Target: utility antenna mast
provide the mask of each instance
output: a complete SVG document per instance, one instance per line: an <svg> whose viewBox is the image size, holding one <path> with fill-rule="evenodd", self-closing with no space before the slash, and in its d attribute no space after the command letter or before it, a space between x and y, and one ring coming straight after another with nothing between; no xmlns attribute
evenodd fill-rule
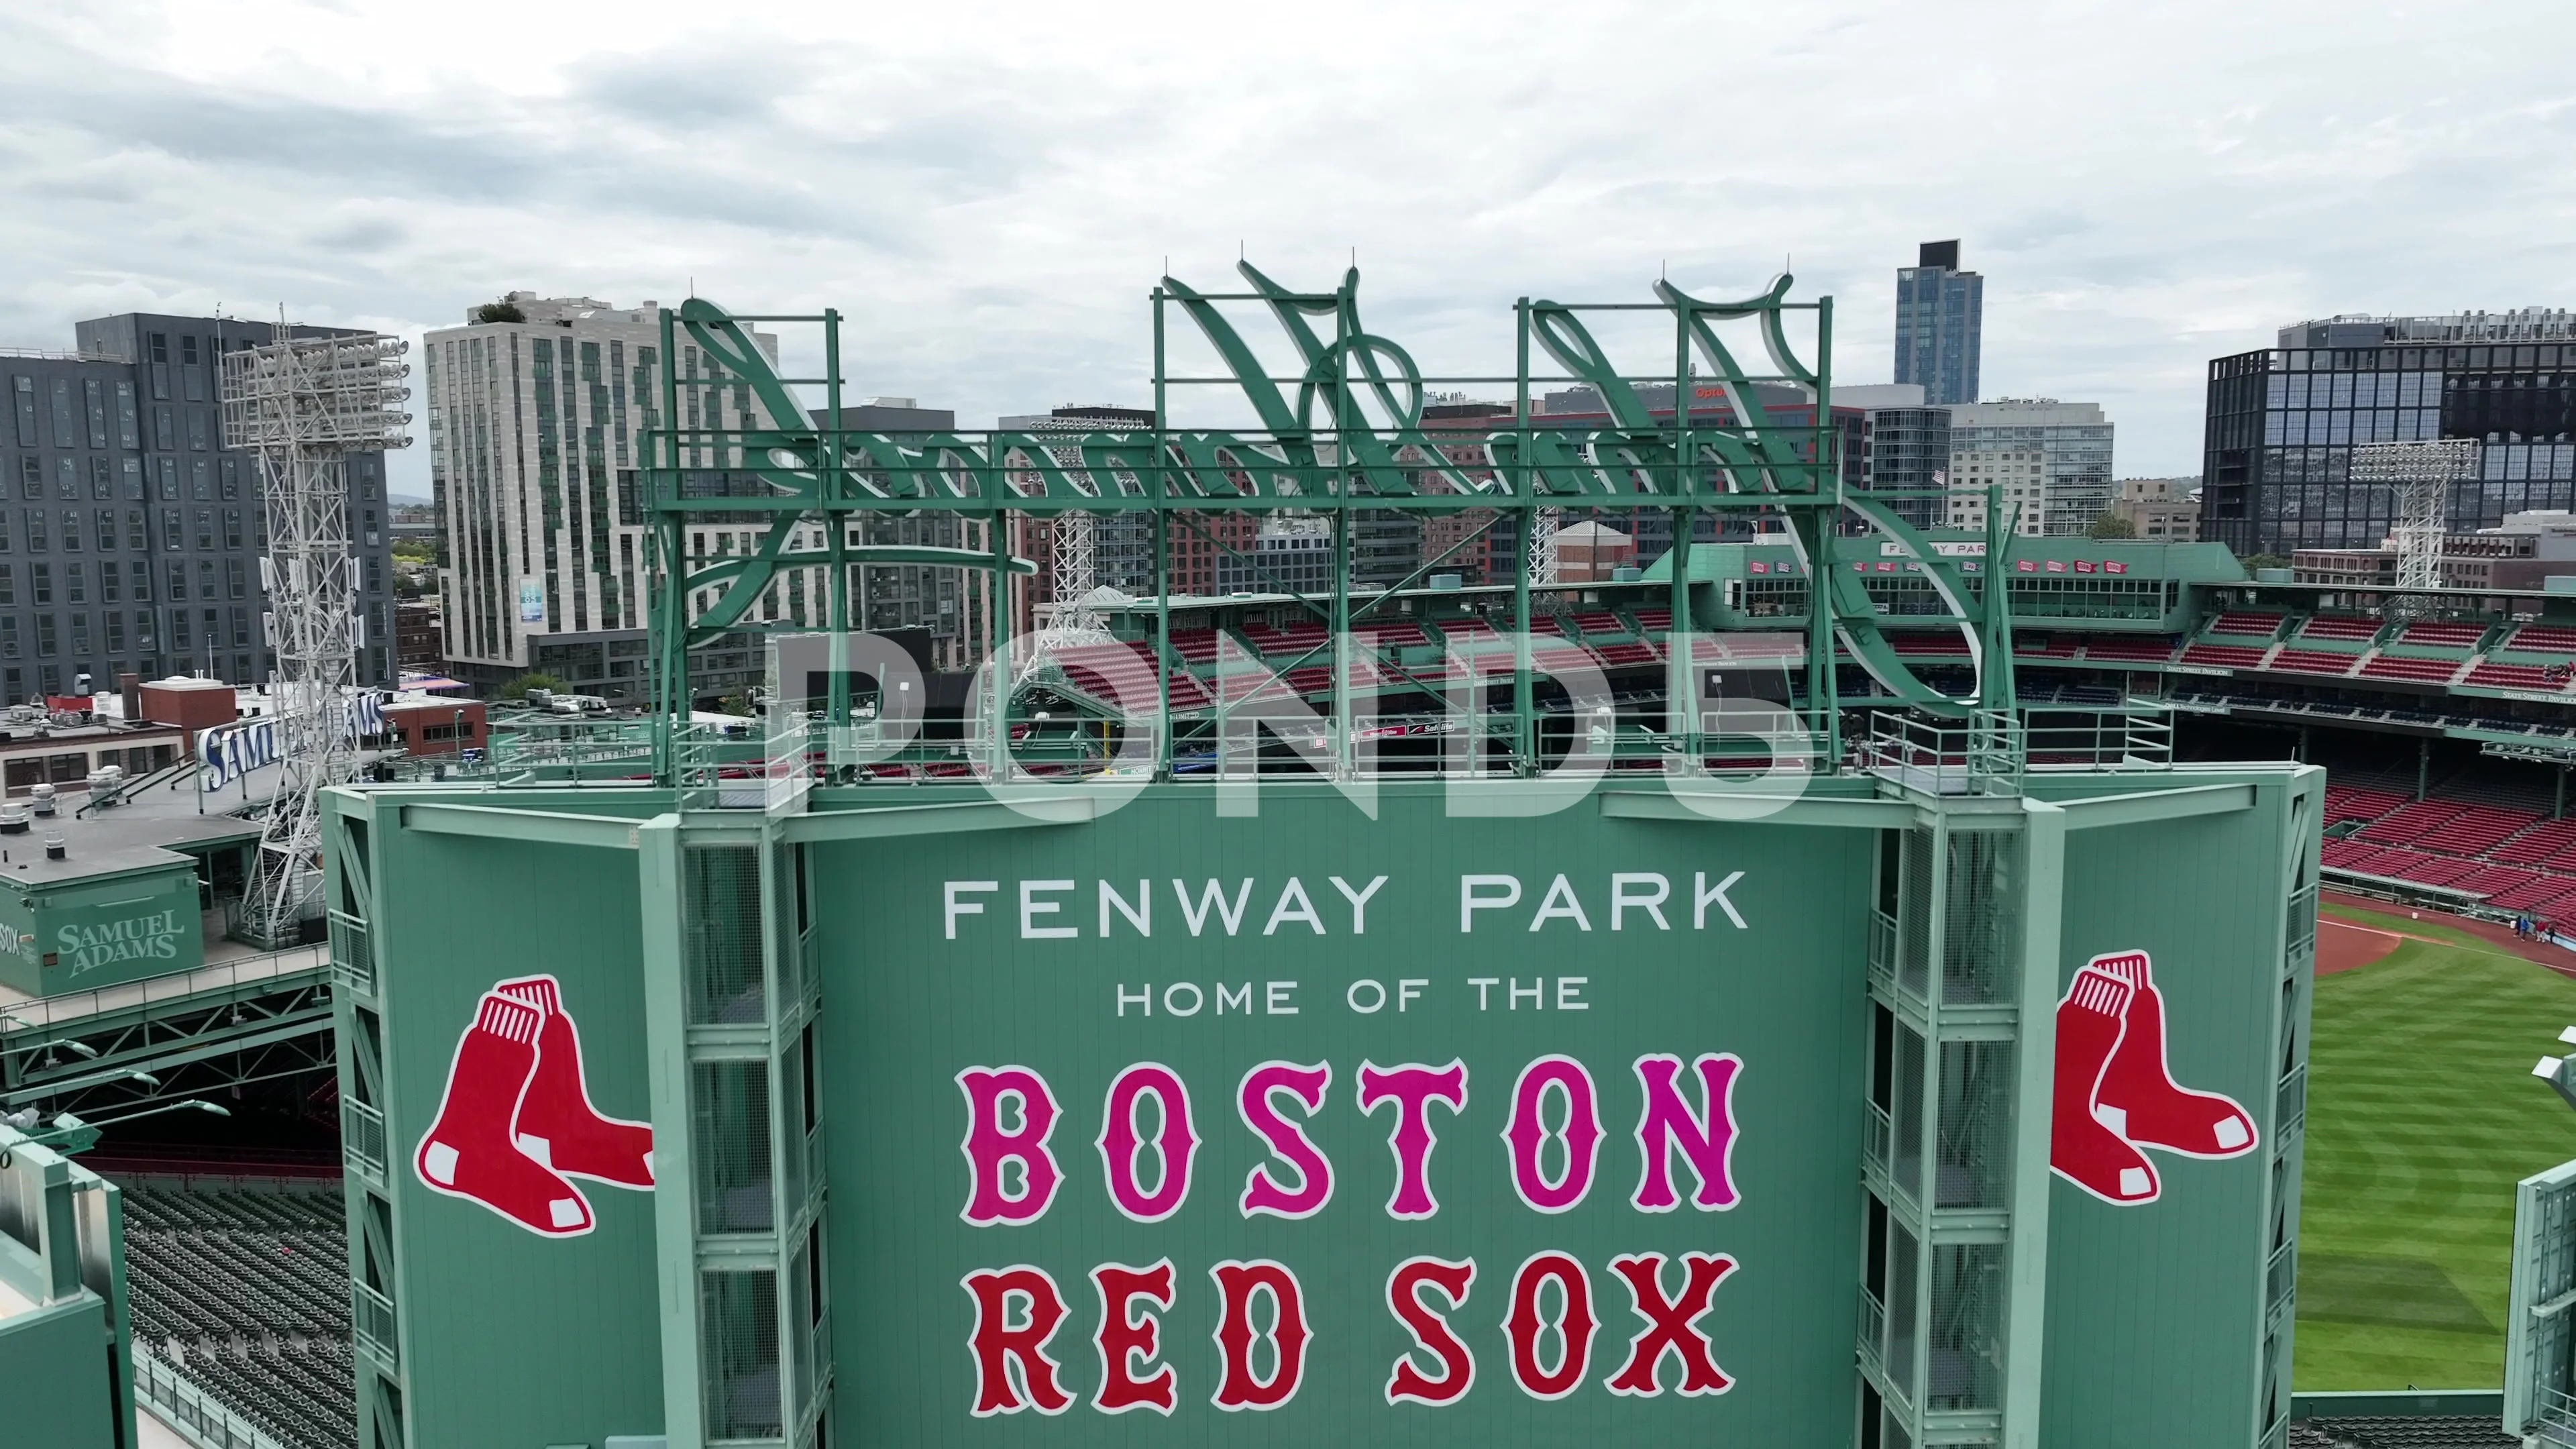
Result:
<svg viewBox="0 0 2576 1449"><path fill-rule="evenodd" d="M300 918L319 900L320 790L355 778L356 751L349 718L356 652L366 642L364 617L355 606L357 562L350 547L346 455L408 446L406 341L376 334L294 338L281 313L275 342L222 356L222 414L225 444L256 453L270 543L260 571L268 602L281 770L235 932L257 945L275 948L297 940Z"/></svg>
<svg viewBox="0 0 2576 1449"><path fill-rule="evenodd" d="M2386 612L2410 617L2422 611L2429 595L2443 587L2439 553L2446 530L2445 508L2452 483L2475 472L2480 445L2473 440L2449 440L2358 445L2352 449L2349 477L2353 482L2389 488L2395 505L2392 535L2397 554L2397 586L2402 592L2389 598Z"/></svg>

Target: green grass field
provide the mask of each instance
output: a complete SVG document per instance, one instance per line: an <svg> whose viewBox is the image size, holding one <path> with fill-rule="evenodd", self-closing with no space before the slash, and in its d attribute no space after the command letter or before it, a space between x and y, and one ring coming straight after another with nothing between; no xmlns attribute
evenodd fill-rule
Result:
<svg viewBox="0 0 2576 1449"><path fill-rule="evenodd" d="M2494 1388L2501 1380L2515 1181L2576 1155L2576 1114L2529 1071L2563 1027L2576 1021L2576 983L2436 922L2336 908L2328 912L2360 924L2444 941L2406 943L2377 963L2317 981L2307 1117L2295 1377L2299 1389Z"/></svg>

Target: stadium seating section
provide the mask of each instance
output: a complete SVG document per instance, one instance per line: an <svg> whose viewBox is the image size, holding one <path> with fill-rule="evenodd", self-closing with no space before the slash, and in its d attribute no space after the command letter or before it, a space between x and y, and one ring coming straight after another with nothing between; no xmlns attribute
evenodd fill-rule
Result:
<svg viewBox="0 0 2576 1449"><path fill-rule="evenodd" d="M355 1443L347 1249L342 1203L337 1192L254 1191L239 1187L128 1187L123 1192L131 1311L135 1345L161 1358L289 1449L346 1449Z"/></svg>
<svg viewBox="0 0 2576 1449"><path fill-rule="evenodd" d="M2273 638L2287 616L2273 613L2231 611L2223 613L2209 625L2208 632L2214 635L2244 636L2266 640Z"/></svg>
<svg viewBox="0 0 2576 1449"><path fill-rule="evenodd" d="M2576 916L2576 819L2549 820L2544 810L2442 795L2418 801L2396 791L2331 781L2327 791L2322 861L2327 868L2471 893L2497 909L2532 912L2543 917ZM2360 829L2336 835L2358 821Z"/></svg>
<svg viewBox="0 0 2576 1449"><path fill-rule="evenodd" d="M2382 626L2379 620L2359 617L2319 615L2308 619L2295 636L2303 640L2335 640L2367 643L2375 639Z"/></svg>
<svg viewBox="0 0 2576 1449"><path fill-rule="evenodd" d="M2518 1435L2504 1435L2495 1416L2482 1417L2456 1416L2397 1417L2357 1416L2290 1421L2284 1449L2518 1449L2526 1442Z"/></svg>
<svg viewBox="0 0 2576 1449"><path fill-rule="evenodd" d="M2266 651L2263 647L2194 643L2185 648L2180 662L2184 665L2237 669L2254 668L2261 664Z"/></svg>

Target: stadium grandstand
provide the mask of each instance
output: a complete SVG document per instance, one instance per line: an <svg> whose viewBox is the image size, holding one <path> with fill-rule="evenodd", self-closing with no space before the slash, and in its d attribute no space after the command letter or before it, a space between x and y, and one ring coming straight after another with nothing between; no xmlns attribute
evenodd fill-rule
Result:
<svg viewBox="0 0 2576 1449"><path fill-rule="evenodd" d="M1821 805L1875 820L1998 797L2053 769L2108 791L2075 802L2099 812L2101 829L2144 819L2198 787L2241 793L2250 812L2255 787L2156 785L2152 774L2179 761L2296 760L2325 768L2326 885L2357 895L2497 919L2576 915L2576 822L2567 815L2566 773L2576 763L2576 594L2316 585L2254 575L2219 545L1871 529L1826 490L1776 495L1782 502L1740 507L1706 537L1605 579L1561 582L1511 549L1514 583L1469 583L1431 561L1399 588L1230 593L1087 601L1102 628L1020 650L996 622L1021 610L989 607L992 649L1012 648L997 727L978 724L977 678L941 672L916 648L897 646L926 686L919 730L896 731L900 669L789 666L791 639L813 637L799 612L770 614L780 688L758 723L694 714L686 651L719 638L741 638L746 601L815 556L734 556L664 592L658 712L652 720L495 714L486 740L445 700L373 764L374 782L429 788L373 816L364 791L333 795L334 862L369 862L372 838L429 838L491 870L493 862L560 858L509 852L540 845L616 858L583 876L464 886L435 901L441 916L488 906L568 912L562 902L637 891L641 859L672 887L642 892L670 926L635 952L582 919L542 960L428 959L447 948L374 931L468 878L367 879L335 864L327 913L288 951L254 951L224 940L255 826L225 811L194 814L166 787L109 804L53 805L25 846L0 844L0 905L22 875L67 899L97 876L157 880L171 901L147 914L168 927L170 951L97 978L48 978L49 953L0 951L0 1335L41 1319L111 1346L102 1386L129 1427L138 1413L191 1443L227 1449L339 1449L443 1442L415 1426L485 1412L483 1398L593 1400L625 1418L655 1420L666 1405L622 1375L665 1371L681 1441L821 1444L836 1371L822 1251L826 1144L819 1029L845 1029L861 1012L812 1015L828 960L811 921L849 903L810 900L804 875L767 892L788 850L753 860L752 829L783 831L800 791L838 791L821 823L876 840L867 806L926 796L947 821L999 817L947 787L1008 764L1044 781L1152 775L1158 789L1234 776L1536 774L1580 747L1615 771L1664 771L1679 760L1722 776L1790 766L1837 777ZM2271 1352L2294 1312L2305 983L2313 973L2316 880L2296 884L2307 838L2284 824L2263 859L2291 867L2250 895L2270 957L2252 983L2267 1026L2242 1042L2273 1156L2228 1209L2255 1226L2236 1234L2248 1336L2232 1443L2468 1449L2500 1440L2498 1398L2287 1404L2288 1366ZM1932 885L1932 830L1877 825L1892 854L1872 844L1820 885L1861 910L1815 913L1868 932L1874 991L1919 1006L1943 1073L2031 1023L2036 997L2002 993L2019 932L1944 936L1948 897ZM591 1250L678 1267L583 1282L629 1310L578 1346L597 1370L506 1392L460 1367L467 1299L486 1317L505 1317L523 1284L484 1283L460 1272L454 1244L423 1247L432 1211L487 1231L589 1237ZM1855 1077L1851 1119L1867 1107L1876 1145L1831 1145L1841 1182L1865 1155L1909 1256L1936 1213L1986 1213L1945 1249L1996 1249L2020 1208L1960 1194L2001 1190L2000 1160L1970 1183L1956 1153L2015 1132L2037 1145L2030 1197L2054 1189L2047 1116L2015 1111L1990 1073L1955 1140L1939 1116L1941 1156L1928 1178L1921 1143L1937 1112L1899 1090L1863 1101ZM1930 1302L1880 1295L1876 1277L1856 1292L1875 1316L1853 1386L1861 1443L2000 1442L2000 1338L1921 1345ZM500 1188L437 1177L458 1165L415 1084L401 1120L396 1076L453 1051L516 1052L516 1089L459 1113L495 1161L538 1164ZM607 979L637 999L620 1032L578 1036L555 976L517 977L463 997L470 1028L405 1004L379 948L408 951L425 979L468 969L584 971L584 1013L611 996ZM648 505L675 520L705 501L801 517L799 498L757 491L681 494L667 465L652 478ZM692 1174L656 1179L650 1114L721 1138ZM691 1069L646 1089L642 1061L654 1031L684 1033ZM549 1103L587 1133L531 1136L513 1114L551 1070ZM992 926L1011 913L959 900L1000 881L948 881L948 940L962 914ZM2272 771L2266 786L2285 823L2317 779L2307 771ZM2096 989L2127 1010L2145 987L2146 953ZM567 1197L507 1192L558 1167L594 1184ZM564 1164L643 1128L641 1164L592 1156L585 1171ZM2008 870L1942 877L2000 900L2022 884ZM1588 521L1525 487L1509 500L1563 528ZM639 1001L659 963L696 972L669 1000ZM2220 958L2210 948L2159 956L2158 974L2178 980ZM2234 1101L2213 1160L2256 1146ZM1910 732L1928 715L1979 720L1919 746ZM1883 872L1886 902L1863 903L1871 858L1922 864ZM843 1298L846 1346L869 1331L867 1304ZM1000 547L971 566L987 568L997 596L1016 562ZM623 1072L625 1092L592 1100L585 1073ZM2113 1190L2155 1189L2143 1166L2105 1174ZM2167 1324L2201 1331L2192 1303L2163 1304ZM736 829L743 836L683 847L676 831ZM1651 814L1626 793L1608 820L1678 819ZM1789 717L1812 746L1785 743L1763 721ZM1781 470L1822 472L1807 438ZM905 550L909 563L959 563L963 551ZM1282 492L1257 507L1295 511L1317 492ZM2038 1409L2035 1357L2010 1366ZM647 857L638 818L669 824ZM1047 910L1021 883L1022 928ZM775 946L762 934L793 920L797 936ZM2066 1330L2127 1332L2126 1318ZM535 903L489 898L502 889L530 890ZM959 1216L944 1198L933 1215L946 1230ZM554 1293L547 1312L591 1311ZM25 823L0 800L0 833ZM1998 728L2012 743L2001 750L1974 739ZM2095 881L2103 895L2130 894L2126 880ZM1811 1340L1851 1333L1848 1313ZM1636 408L1633 432L1666 425ZM1896 1061L1891 1013L1880 1056Z"/></svg>
<svg viewBox="0 0 2576 1449"><path fill-rule="evenodd" d="M2567 815L2566 770L2576 759L2576 598L2549 594L2442 596L2388 612L2373 591L2257 581L2219 546L2035 538L2016 542L2008 581L2019 697L2033 721L2126 719L2124 745L2182 759L2302 758L2329 770L2324 873L2341 890L2475 915L2576 918L2576 819ZM98 1114L172 1095L117 1073L159 1070L202 1097L273 1104L264 1136L174 1117L116 1132L98 1157L121 1183L137 1401L146 1415L229 1423L277 1449L337 1449L355 1443L348 1241L336 1177L278 1174L262 1159L283 1144L332 1153L368 1151L363 1109L339 1105L312 1026L330 968L321 949L261 957L221 941L220 902L209 899L204 960L191 972L80 996L7 996L0 1042L23 1046L44 1037L94 1047L0 1057L17 1101ZM1063 647L1038 663L1014 720L1014 746L1034 774L1080 775L1106 766L1119 726L1170 702L1176 776L1213 772L1227 709L1276 705L1328 712L1336 688L1334 642L1296 596L1256 594L1145 600L1110 609L1107 641ZM1381 769L1439 769L1442 694L1510 657L1510 588L1465 585L1387 595L1354 634L1346 690L1371 713ZM1784 540L1705 541L1690 552L1694 655L1711 696L1798 707L1807 696L1807 575ZM1597 669L1615 701L1613 768L1658 768L1656 753L1630 745L1663 710L1673 637L1672 582L1653 561L1633 578L1532 591L1536 669ZM573 718L495 713L488 751L386 759L383 773L400 778L631 778L645 770L651 733L630 720ZM1839 539L1833 566L1859 572L1894 654L1936 687L1966 688L1972 647L1908 561L1857 535ZM2494 1417L2384 1414L2300 1420L2290 1445L2478 1445L2498 1443ZM934 718L910 749L840 772L849 784L890 788L972 777L961 718ZM1846 648L1834 661L1849 740L1903 704ZM164 788L162 806L65 817L75 859L113 830L189 799ZM1261 768L1310 768L1274 742ZM1170 647L1157 650L1154 629L1167 611Z"/></svg>

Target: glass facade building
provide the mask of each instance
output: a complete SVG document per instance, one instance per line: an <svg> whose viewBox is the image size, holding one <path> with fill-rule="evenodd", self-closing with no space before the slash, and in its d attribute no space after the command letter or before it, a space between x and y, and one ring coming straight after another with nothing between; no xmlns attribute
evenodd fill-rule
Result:
<svg viewBox="0 0 2576 1449"><path fill-rule="evenodd" d="M1894 348L1895 382L1923 386L1927 406L1973 403L1978 400L1982 317L1982 277L1976 272L1958 270L1959 244L1954 240L1921 244L1917 266L1898 270Z"/></svg>
<svg viewBox="0 0 2576 1449"><path fill-rule="evenodd" d="M2350 482L2351 448L2370 443L2469 438L2483 444L2475 476L2455 484L2445 515L2455 533L2498 526L2508 512L2576 508L2576 344L2564 313L2519 313L2445 318L2337 320L2283 329L2280 347L2215 359L2208 369L2202 534L2241 555L2287 555L2296 549L2378 547L2393 524L2393 501L2386 489ZM2507 327L2518 340L2494 340Z"/></svg>

